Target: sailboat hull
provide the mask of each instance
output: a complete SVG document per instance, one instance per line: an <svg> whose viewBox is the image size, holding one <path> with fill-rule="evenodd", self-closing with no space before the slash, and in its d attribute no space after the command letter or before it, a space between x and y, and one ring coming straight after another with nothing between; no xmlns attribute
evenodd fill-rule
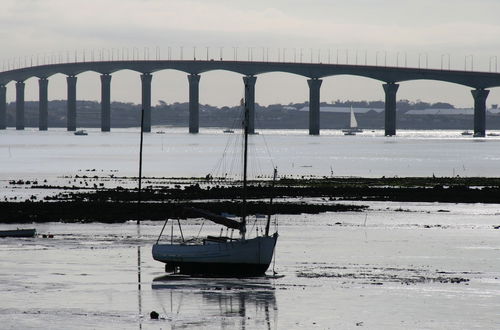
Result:
<svg viewBox="0 0 500 330"><path fill-rule="evenodd" d="M224 242L207 242L202 245L189 245L157 244L153 245L152 253L155 260L166 263L166 270L171 270L181 274L195 275L226 276L234 277L259 276L264 274L268 268L271 262L278 235L276 234L272 236L258 237L246 240L239 240Z"/></svg>

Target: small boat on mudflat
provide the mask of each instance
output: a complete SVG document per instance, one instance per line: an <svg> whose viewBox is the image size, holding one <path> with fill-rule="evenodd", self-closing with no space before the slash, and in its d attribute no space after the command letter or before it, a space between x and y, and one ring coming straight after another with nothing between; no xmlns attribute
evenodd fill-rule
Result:
<svg viewBox="0 0 500 330"><path fill-rule="evenodd" d="M19 229L9 230L4 230L0 231L0 238L13 237L34 237L36 234L36 229L21 229L17 228Z"/></svg>

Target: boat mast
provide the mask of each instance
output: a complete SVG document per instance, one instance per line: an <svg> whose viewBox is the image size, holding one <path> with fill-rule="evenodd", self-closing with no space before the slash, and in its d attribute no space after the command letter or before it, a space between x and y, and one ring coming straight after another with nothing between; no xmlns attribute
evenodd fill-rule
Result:
<svg viewBox="0 0 500 330"><path fill-rule="evenodd" d="M242 239L245 239L246 229L246 213L247 203L246 199L247 191L247 174L248 152L248 135L249 109L248 104L245 98L244 105L244 113L243 130L244 134L243 165L243 181L242 204L242 221L241 225L240 232ZM245 95L249 95L249 85L245 82Z"/></svg>

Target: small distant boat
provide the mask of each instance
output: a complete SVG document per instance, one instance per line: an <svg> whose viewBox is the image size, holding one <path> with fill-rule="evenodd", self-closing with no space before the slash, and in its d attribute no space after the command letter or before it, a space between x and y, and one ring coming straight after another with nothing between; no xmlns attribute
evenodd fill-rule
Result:
<svg viewBox="0 0 500 330"><path fill-rule="evenodd" d="M358 125L353 109L351 105L350 112L350 127L346 129L344 129L341 131L345 134L343 135L356 135L356 133L360 133L364 131L358 127Z"/></svg>
<svg viewBox="0 0 500 330"><path fill-rule="evenodd" d="M165 134L165 132L163 131L156 131L156 134Z"/></svg>
<svg viewBox="0 0 500 330"><path fill-rule="evenodd" d="M223 130L223 133L234 133L234 130L230 129L227 129Z"/></svg>
<svg viewBox="0 0 500 330"><path fill-rule="evenodd" d="M20 228L13 230L6 230L0 231L0 238L13 237L34 237L36 234L36 229L18 229Z"/></svg>
<svg viewBox="0 0 500 330"><path fill-rule="evenodd" d="M469 131L464 131L460 134L464 136L469 136L473 135L473 133Z"/></svg>
<svg viewBox="0 0 500 330"><path fill-rule="evenodd" d="M83 136L89 135L88 134L86 130L78 130L74 132L74 135Z"/></svg>
<svg viewBox="0 0 500 330"><path fill-rule="evenodd" d="M498 133L491 132L493 133L488 133L487 136L500 136L500 134Z"/></svg>

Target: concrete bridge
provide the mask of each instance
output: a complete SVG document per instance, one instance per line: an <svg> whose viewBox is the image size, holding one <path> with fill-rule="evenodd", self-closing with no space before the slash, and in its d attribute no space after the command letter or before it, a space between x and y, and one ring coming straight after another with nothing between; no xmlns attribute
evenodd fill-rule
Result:
<svg viewBox="0 0 500 330"><path fill-rule="evenodd" d="M47 130L48 108L48 78L55 74L61 73L67 75L67 131L75 131L77 126L76 117L77 74L88 71L93 71L101 74L101 131L110 131L110 95L112 73L122 70L132 70L139 73L142 84L142 107L145 111L144 128L146 132L151 132L151 89L152 73L162 70L171 69L187 72L189 86L189 133L197 133L199 129L199 81L202 73L213 70L225 70L242 74L245 87L245 99L250 109L250 131L254 132L255 85L258 74L273 72L285 72L306 77L309 88L309 134L317 136L320 132L320 89L322 82L321 78L338 75L353 75L371 78L383 82L383 89L385 93L385 135L396 135L396 96L400 82L423 79L449 82L471 87L474 101L474 136L485 136L486 101L490 88L500 86L500 74L496 73L465 71L359 65L243 61L203 60L120 60L114 61L80 62L33 66L0 72L0 129L6 129L6 85L15 80L16 92L16 129L20 130L24 129L24 94L25 80L32 77L39 77L39 130Z"/></svg>

